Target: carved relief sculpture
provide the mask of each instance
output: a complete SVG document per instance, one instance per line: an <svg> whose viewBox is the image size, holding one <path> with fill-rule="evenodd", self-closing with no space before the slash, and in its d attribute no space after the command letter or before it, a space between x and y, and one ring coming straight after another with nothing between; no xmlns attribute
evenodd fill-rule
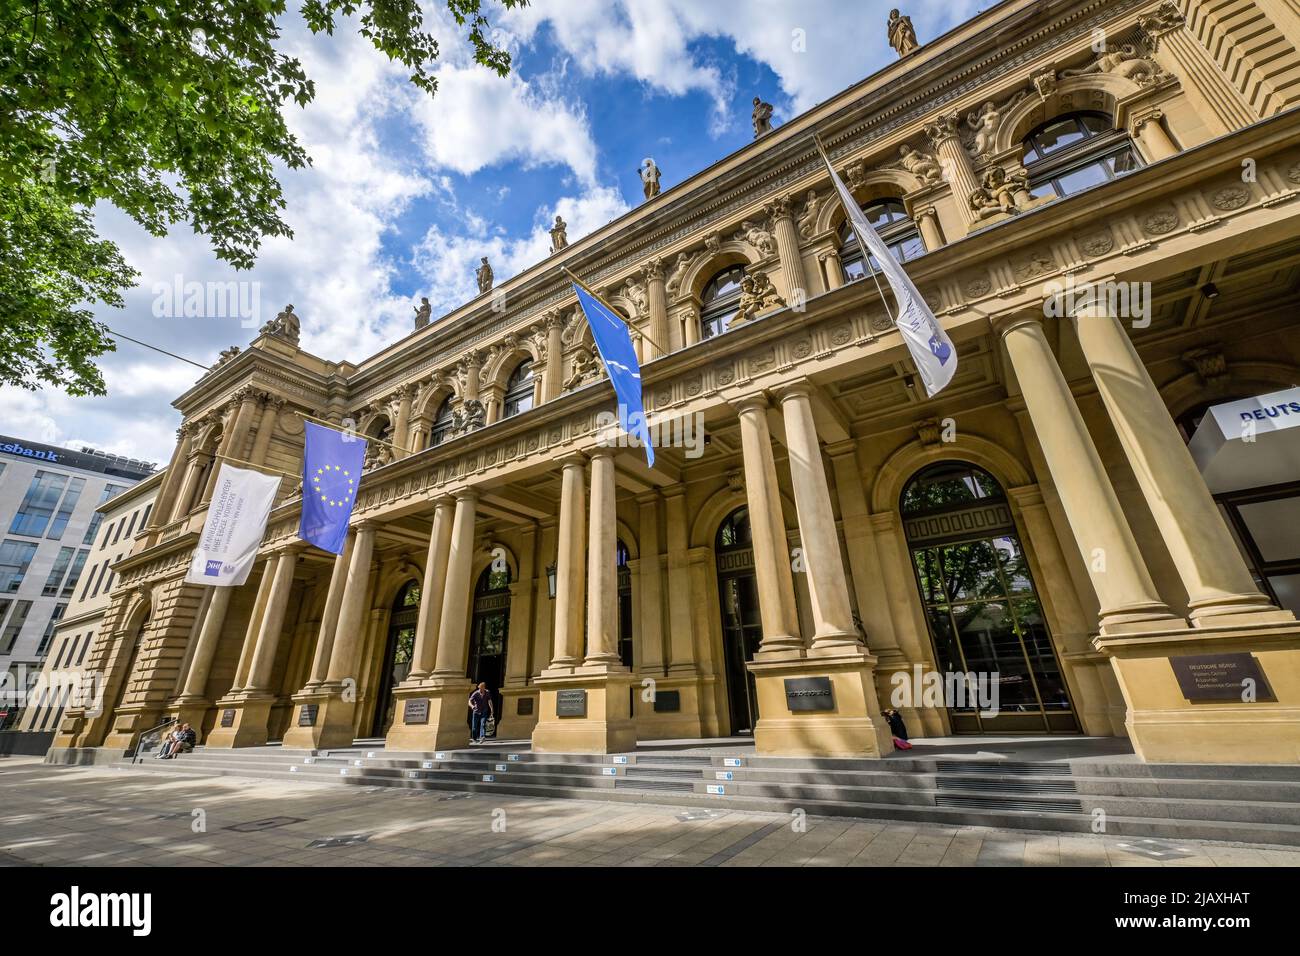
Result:
<svg viewBox="0 0 1300 956"><path fill-rule="evenodd" d="M804 207L798 218L798 230L801 236L808 238L814 233L818 216L820 210L821 202L815 190L809 190L806 195Z"/></svg>
<svg viewBox="0 0 1300 956"><path fill-rule="evenodd" d="M1140 86L1147 86L1155 83L1164 78L1164 73L1156 63L1140 56L1136 47L1131 44L1126 44L1102 53L1095 62L1085 67L1062 71L1062 77L1069 77L1100 73L1106 73L1121 76L1132 80Z"/></svg>
<svg viewBox="0 0 1300 956"><path fill-rule="evenodd" d="M761 313L786 306L785 300L779 295L767 274L760 272L745 275L741 285L741 295L737 314L728 325L728 329L752 319Z"/></svg>

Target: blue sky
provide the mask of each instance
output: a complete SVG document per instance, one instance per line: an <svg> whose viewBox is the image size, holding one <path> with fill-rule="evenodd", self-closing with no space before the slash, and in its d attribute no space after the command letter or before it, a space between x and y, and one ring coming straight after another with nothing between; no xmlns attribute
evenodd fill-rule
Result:
<svg viewBox="0 0 1300 956"><path fill-rule="evenodd" d="M181 223L164 239L153 238L112 208L97 209L99 230L117 243L142 277L122 310L96 310L112 328L208 364L228 345L246 346L262 323L291 301L303 323L302 347L326 359L359 361L409 332L415 303L429 295L435 319L472 297L478 256L489 255L498 283L546 257L555 212L567 220L572 242L642 202L637 167L645 156L655 157L667 189L751 141L750 107L755 94L774 105L776 122L786 121L894 60L884 35L890 4L818 0L536 0L525 10L508 12L485 0L496 41L512 50L515 68L505 80L477 66L439 3L428 1L426 26L440 38L439 92L433 99L411 87L402 71L375 51L344 22L331 38L310 35L291 2L277 46L298 56L317 85L317 99L305 109L289 107L287 120L314 160L309 169L281 172L294 238L267 241L253 271L238 274L214 259L206 240ZM124 342L101 362L110 389L107 397L74 399L56 391L1 390L8 434L71 447L88 446L165 462L181 417L169 404L199 378L199 369ZM259 314L254 325L235 315L168 316L156 306L179 283L255 282ZM973 0L902 0L924 44L988 5Z"/></svg>

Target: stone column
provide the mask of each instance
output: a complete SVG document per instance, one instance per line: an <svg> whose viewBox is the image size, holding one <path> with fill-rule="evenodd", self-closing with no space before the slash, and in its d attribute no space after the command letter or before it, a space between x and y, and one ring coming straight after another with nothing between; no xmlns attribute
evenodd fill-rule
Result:
<svg viewBox="0 0 1300 956"><path fill-rule="evenodd" d="M980 185L969 156L960 138L961 116L955 112L940 118L926 127L926 133L936 152L955 201L969 226L975 225L979 218L970 203L970 196Z"/></svg>
<svg viewBox="0 0 1300 956"><path fill-rule="evenodd" d="M329 664L336 635L352 552L356 536L355 531L350 531L346 538L343 552L335 557L308 679L305 689L312 689L327 681Z"/></svg>
<svg viewBox="0 0 1300 956"><path fill-rule="evenodd" d="M412 666L407 680L421 679L429 675L435 668L437 643L444 600L455 508L454 498L444 497L436 502L422 588Z"/></svg>
<svg viewBox="0 0 1300 956"><path fill-rule="evenodd" d="M768 401L762 394L743 399L737 406L740 421L747 497L751 528L763 634L758 657L785 656L800 657L804 650L799 631L789 553L767 419Z"/></svg>
<svg viewBox="0 0 1300 956"><path fill-rule="evenodd" d="M410 447L409 425L413 390L411 384L404 384L397 389L397 409L394 422L393 437L393 446L401 446L393 449L394 460L405 457L409 454L405 449Z"/></svg>
<svg viewBox="0 0 1300 956"><path fill-rule="evenodd" d="M262 617L250 669L246 690L264 693L270 692L274 664L292 588L294 573L298 558L298 548L290 547L279 552L273 571L269 572L272 583L265 612Z"/></svg>
<svg viewBox="0 0 1300 956"><path fill-rule="evenodd" d="M261 625L269 599L273 581L276 559L272 557L265 561L261 579L242 645L233 683L230 690L232 693L245 689Z"/></svg>
<svg viewBox="0 0 1300 956"><path fill-rule="evenodd" d="M811 404L811 387L806 381L784 387L779 396L784 418L790 469L800 530L803 560L805 564L814 626L813 651L833 646L860 646L861 642L854 626L847 582L842 561L840 545Z"/></svg>
<svg viewBox="0 0 1300 956"><path fill-rule="evenodd" d="M1183 624L1160 599L1103 464L1044 333L1039 315L1029 312L1000 317L994 324L1005 346L1046 461L1100 603L1100 620L1103 633L1125 630L1178 627Z"/></svg>
<svg viewBox="0 0 1300 956"><path fill-rule="evenodd" d="M572 669L582 660L583 608L585 593L585 576L582 549L585 543L585 459L578 454L561 460L562 480L557 552L557 583L555 603L554 649L549 671Z"/></svg>
<svg viewBox="0 0 1300 956"><path fill-rule="evenodd" d="M779 260L786 285L785 292L787 302L793 305L801 299L806 301L809 294L799 242L799 236L795 222L789 197L783 197L767 205L765 210L772 219Z"/></svg>
<svg viewBox="0 0 1300 956"><path fill-rule="evenodd" d="M464 681L467 660L470 601L473 584L471 579L474 550L474 531L476 516L477 492L469 487L456 493L454 512L449 543L447 566L435 659L434 676Z"/></svg>
<svg viewBox="0 0 1300 956"><path fill-rule="evenodd" d="M936 209L932 206L925 206L915 211L915 219L918 225L927 252L935 251L944 245L944 238Z"/></svg>
<svg viewBox="0 0 1300 956"><path fill-rule="evenodd" d="M338 621L326 678L327 684L339 686L346 680L357 681L357 657L361 641L370 583L370 569L377 527L371 522L363 522L355 526L351 554L340 604Z"/></svg>
<svg viewBox="0 0 1300 956"><path fill-rule="evenodd" d="M636 586L639 591L640 657L637 662L639 671L646 674L663 674L665 661L663 644L662 609L663 600L659 535L659 492L651 491L638 496L640 549L640 554Z"/></svg>
<svg viewBox="0 0 1300 956"><path fill-rule="evenodd" d="M530 522L521 528L517 578L510 586L511 598L505 674L502 692L502 713L498 714L498 736L504 739L518 738L529 733L536 721L536 713L520 716L518 703L521 698L532 694L527 685L530 671L530 654L533 638L534 605L537 592L537 567L538 525Z"/></svg>
<svg viewBox="0 0 1300 956"><path fill-rule="evenodd" d="M1149 164L1177 155L1180 151L1164 128L1164 112L1158 109L1151 109L1140 114L1131 120L1131 131L1138 143L1144 157Z"/></svg>
<svg viewBox="0 0 1300 956"><path fill-rule="evenodd" d="M819 259L825 276L827 290L831 291L842 286L844 282L843 267L837 250L832 249L819 255Z"/></svg>
<svg viewBox="0 0 1300 956"><path fill-rule="evenodd" d="M618 588L616 558L617 546L617 526L614 449L600 448L592 453L589 534L588 544L587 649L585 665L622 669L618 645Z"/></svg>
<svg viewBox="0 0 1300 956"><path fill-rule="evenodd" d="M1156 61L1167 71L1181 79L1181 89L1202 118L1214 121L1207 124L1213 133L1220 134L1237 130L1252 124L1258 119L1236 88L1227 79L1210 54L1187 28L1185 16L1170 4L1165 4L1156 11L1138 17L1138 21L1154 45L1153 51Z"/></svg>
<svg viewBox="0 0 1300 956"><path fill-rule="evenodd" d="M701 331L699 309L693 305L681 312L681 323L683 344L688 347L699 342Z"/></svg>
<svg viewBox="0 0 1300 956"><path fill-rule="evenodd" d="M669 673L694 674L698 670L693 641L693 611L687 517L684 484L678 484L664 490L667 535L666 539L667 549L666 560L669 597Z"/></svg>
<svg viewBox="0 0 1300 956"><path fill-rule="evenodd" d="M664 350L671 348L669 341L669 324L667 310L667 295L665 285L665 272L662 260L654 258L641 270L647 286L647 298L649 317L649 327L643 341L645 361L650 361L664 354Z"/></svg>
<svg viewBox="0 0 1300 956"><path fill-rule="evenodd" d="M241 392L231 426L222 439L208 476L201 503L206 505L214 492L217 476L223 456L237 459L242 457L243 446L246 442L258 400L256 392L251 389L246 389Z"/></svg>
<svg viewBox="0 0 1300 956"><path fill-rule="evenodd" d="M186 477L188 461L193 442L194 429L188 425L183 425L177 432L178 443L171 457L166 474L150 515L149 530L156 531L171 520L171 514L175 507L176 496Z"/></svg>
<svg viewBox="0 0 1300 956"><path fill-rule="evenodd" d="M1159 393L1120 322L1104 304L1075 318L1080 345L1134 474L1188 594L1190 617L1195 624L1226 623L1223 618L1260 614L1262 624L1294 619L1290 613L1279 610L1257 588L1200 474Z"/></svg>
<svg viewBox="0 0 1300 956"><path fill-rule="evenodd" d="M563 344L562 335L564 323L561 315L557 311L546 314L545 322L547 341L547 359L543 385L543 399L548 402L560 396L563 380Z"/></svg>
<svg viewBox="0 0 1300 956"><path fill-rule="evenodd" d="M283 405L283 401L268 395L263 401L263 410L258 426L250 459L254 465L264 465L274 433L276 421Z"/></svg>
<svg viewBox="0 0 1300 956"><path fill-rule="evenodd" d="M198 490L199 483L203 468L202 460L203 452L193 451L185 464L184 477L174 501L168 523L177 521L189 514L191 505Z"/></svg>
<svg viewBox="0 0 1300 956"><path fill-rule="evenodd" d="M181 693L177 700L179 720L199 724L208 705L206 689L212 663L219 645L225 620L235 587L215 587L209 601L192 656L181 687Z"/></svg>

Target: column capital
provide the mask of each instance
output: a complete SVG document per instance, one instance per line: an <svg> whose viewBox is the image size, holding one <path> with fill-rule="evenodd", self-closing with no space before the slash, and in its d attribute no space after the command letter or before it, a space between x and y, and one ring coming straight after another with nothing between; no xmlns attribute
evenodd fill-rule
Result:
<svg viewBox="0 0 1300 956"><path fill-rule="evenodd" d="M373 533L377 531L380 523L376 518L364 518L352 524L351 529L359 534L364 533Z"/></svg>
<svg viewBox="0 0 1300 956"><path fill-rule="evenodd" d="M458 490L454 494L455 502L467 502L474 505L478 501L479 494L478 490L473 486L468 486Z"/></svg>
<svg viewBox="0 0 1300 956"><path fill-rule="evenodd" d="M1011 332L1029 325L1034 325L1041 329L1044 317L1041 309L1024 308L990 316L990 325L993 332L1000 338L1004 338Z"/></svg>
<svg viewBox="0 0 1300 956"><path fill-rule="evenodd" d="M809 380L805 378L779 386L775 391L775 395L779 402L784 403L791 399L799 397L811 398L814 386Z"/></svg>
<svg viewBox="0 0 1300 956"><path fill-rule="evenodd" d="M599 445L587 451L587 456L593 460L601 458L611 458L617 453L618 449L610 446Z"/></svg>
<svg viewBox="0 0 1300 956"><path fill-rule="evenodd" d="M857 450L857 443L856 439L850 438L845 440L831 443L824 444L823 447L830 458L835 459L848 456L855 455Z"/></svg>
<svg viewBox="0 0 1300 956"><path fill-rule="evenodd" d="M756 410L765 410L771 407L771 402L765 392L760 391L740 398L732 402L733 407L735 407L738 414L742 414L747 411Z"/></svg>
<svg viewBox="0 0 1300 956"><path fill-rule="evenodd" d="M562 456L555 461L563 468L574 467L585 468L588 462L587 456L581 452L571 452Z"/></svg>

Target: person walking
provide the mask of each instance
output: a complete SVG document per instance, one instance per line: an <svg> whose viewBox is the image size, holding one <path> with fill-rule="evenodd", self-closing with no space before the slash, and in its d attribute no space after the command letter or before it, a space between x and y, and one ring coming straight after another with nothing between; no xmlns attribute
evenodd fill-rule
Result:
<svg viewBox="0 0 1300 956"><path fill-rule="evenodd" d="M489 720L494 718L494 708L491 695L485 682L480 682L475 691L469 696L469 705L472 711L471 743L481 743L486 742Z"/></svg>

